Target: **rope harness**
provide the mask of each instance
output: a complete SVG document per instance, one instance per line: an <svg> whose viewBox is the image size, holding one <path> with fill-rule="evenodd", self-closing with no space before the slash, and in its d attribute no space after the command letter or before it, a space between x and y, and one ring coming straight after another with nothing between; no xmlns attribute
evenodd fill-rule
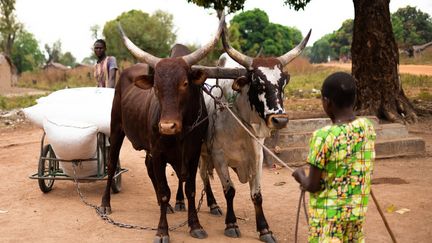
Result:
<svg viewBox="0 0 432 243"><path fill-rule="evenodd" d="M256 142L278 162L283 166L292 172L295 170L289 166L276 155L269 148L259 141L256 137L235 114L230 108L228 104L221 101L223 95L223 91L219 84L219 80L216 78L216 84L209 89L208 85L202 87L202 90L214 100L215 109L216 111L216 105L219 105L229 111L229 112L238 123ZM118 222L113 219L101 211L99 207L86 201L80 189L76 174L76 167L78 163L73 162L74 182L76 185L76 189L81 201L88 206L95 209L96 213L100 216L100 218L109 223L122 228L155 231L158 227L143 226ZM300 195L297 209L295 231L295 242L298 243L298 233L299 217L302 205L304 210L305 217L307 223L309 220L305 197L305 188L300 187L301 192ZM393 243L397 242L395 237L373 193L372 188L370 193L377 208L388 232L390 235ZM200 108L198 116L194 123L186 133L186 135L203 122L208 119L208 115L200 121L198 120L202 115L202 108L200 104ZM205 188L203 188L201 192L201 197L198 204L197 213L200 211L205 193ZM170 232L186 225L188 221L187 220L169 228ZM221 93L219 97L212 96L212 90L215 88L220 89Z"/></svg>
<svg viewBox="0 0 432 243"><path fill-rule="evenodd" d="M262 143L258 140L255 136L244 124L234 113L229 107L229 106L215 97L211 94L210 90L203 88L206 93L215 100L216 103L227 109L230 113L244 130L266 151L283 166L292 172L294 172L294 170L284 162ZM305 213L307 223L308 221L308 217L306 204L305 199L305 190L300 187L301 191L297 211L297 215L295 231L295 242L299 242L297 240L298 227L300 210L302 202L303 202L304 213ZM377 208L388 232L391 238L393 243L397 242L393 232L392 231L383 212L382 211L378 202L371 188L370 193Z"/></svg>

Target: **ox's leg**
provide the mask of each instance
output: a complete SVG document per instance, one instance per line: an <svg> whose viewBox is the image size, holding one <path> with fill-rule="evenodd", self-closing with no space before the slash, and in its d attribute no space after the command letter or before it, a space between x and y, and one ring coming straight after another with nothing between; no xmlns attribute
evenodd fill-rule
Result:
<svg viewBox="0 0 432 243"><path fill-rule="evenodd" d="M261 183L260 185L262 173L263 157L263 153L261 149L257 143L254 151L258 151L256 157L256 173L249 182L251 195L251 198L254 204L257 230L260 234L260 241L271 243L276 242L275 238L270 230L263 212L262 203L263 201L261 191Z"/></svg>
<svg viewBox="0 0 432 243"><path fill-rule="evenodd" d="M210 170L208 167L210 166L210 158L208 152L208 150L206 144L203 144L201 152L201 157L199 167L200 176L203 182L206 194L207 204L207 205L210 209L210 213L213 215L220 216L223 214L221 209L218 205L215 198L211 188L209 177L211 173L209 171L213 172L213 168L212 166Z"/></svg>
<svg viewBox="0 0 432 243"><path fill-rule="evenodd" d="M207 233L200 224L198 217L195 203L196 185L196 177L198 165L199 157L199 151L189 162L189 166L188 175L185 186L185 191L188 202L188 225L191 229L190 231L190 235L195 238L203 239L207 237Z"/></svg>
<svg viewBox="0 0 432 243"><path fill-rule="evenodd" d="M112 212L110 202L110 194L111 186L113 182L113 178L118 164L120 151L125 135L120 125L120 122L116 123L115 122L111 124L110 148L109 153L108 174L107 183L102 199L101 205L99 209L102 213L109 214Z"/></svg>
<svg viewBox="0 0 432 243"><path fill-rule="evenodd" d="M204 186L205 191L206 193L207 205L210 209L210 213L213 215L220 216L223 214L221 209L218 205L214 196L208 176L203 178L202 178Z"/></svg>
<svg viewBox="0 0 432 243"><path fill-rule="evenodd" d="M159 189L158 188L158 184L156 180L154 171L153 166L153 161L152 156L149 155L149 153L146 153L146 157L145 162L147 170L147 172L151 180L153 186L156 193L157 201L159 206L161 205L160 198L160 197L158 194ZM168 203L167 213L170 214L174 213L174 210L170 204Z"/></svg>
<svg viewBox="0 0 432 243"><path fill-rule="evenodd" d="M235 195L235 190L234 185L231 180L229 174L228 166L224 161L223 155L219 152L213 150L213 160L215 164L215 168L223 187L227 205L227 209L225 221L226 227L224 233L226 236L236 238L240 237L241 235L237 222L235 212L234 214L233 202Z"/></svg>
<svg viewBox="0 0 432 243"><path fill-rule="evenodd" d="M154 179L157 184L156 185L155 189L157 189L156 193L158 197L158 202L160 202L160 217L158 225L158 229L153 243L168 243L169 241L168 224L166 215L171 193L168 184L165 172L166 163L162 161L160 157L152 157L152 166Z"/></svg>
<svg viewBox="0 0 432 243"><path fill-rule="evenodd" d="M183 184L184 183L180 180L179 179L178 186L176 197L175 211L186 211L186 209L184 199Z"/></svg>

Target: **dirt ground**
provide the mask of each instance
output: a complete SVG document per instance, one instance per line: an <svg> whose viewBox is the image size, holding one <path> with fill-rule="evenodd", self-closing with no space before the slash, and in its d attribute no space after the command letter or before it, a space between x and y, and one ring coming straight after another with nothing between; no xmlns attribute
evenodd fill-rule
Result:
<svg viewBox="0 0 432 243"><path fill-rule="evenodd" d="M17 126L0 128L0 177L4 179L0 186L0 242L152 242L155 232L126 229L110 225L98 217L94 210L81 202L72 181L56 181L53 190L45 195L40 191L36 180L32 180L27 177L37 172L37 168L42 130L26 123ZM385 214L399 242L429 242L432 237L432 176L432 119L423 119L417 124L409 126L410 131L426 139L427 153L423 156L377 160L375 166L373 190L382 208L409 209L407 213L386 212ZM130 170L123 175L122 192L112 195L113 219L125 223L155 227L158 221L159 211L152 186L144 165L144 153L134 150L127 140L121 152L122 166ZM280 242L294 242L295 218L299 194L298 187L287 169L266 169L263 176L262 187L264 201L263 206L270 228ZM237 186L235 205L237 216L243 219L238 221L242 234L241 239L233 239L223 236L224 217L211 216L205 203L198 215L209 236L204 240L197 240L190 237L186 226L170 232L171 242L258 242L258 236L255 230L255 222L253 205L249 196L248 184L240 184L236 178ZM388 234L375 206L371 200L366 222L365 231L368 242L391 242ZM91 183L80 184L84 195L89 202L99 205L105 184L104 180ZM219 205L225 210L225 202L219 181L217 177L212 183ZM176 225L186 220L187 213L181 212L168 216L170 226ZM304 215L300 217L300 242L305 242L307 229ZM168 167L167 172L172 191L176 189L176 180L172 173L172 169ZM197 181L197 196L202 188L202 183Z"/></svg>
<svg viewBox="0 0 432 243"><path fill-rule="evenodd" d="M9 125L0 124L0 177L3 181L0 185L0 242L152 242L155 232L120 228L109 224L98 217L94 210L81 202L72 181L56 181L51 192L44 194L39 189L37 181L27 178L32 174L36 173L40 151L40 140L44 131L26 122ZM426 154L415 157L407 157L377 160L375 165L373 189L398 242L430 242L432 237L432 140L432 117L420 119L419 124L409 125L410 132L425 139L427 148ZM112 195L113 219L124 223L155 227L159 217L159 210L153 189L144 164L144 152L135 151L126 139L120 157L122 166L130 170L122 176L122 192ZM266 168L262 179L263 205L265 214L271 229L280 242L293 242L299 190L288 169L270 169ZM216 217L209 214L205 201L199 216L202 225L210 236L204 240L198 240L190 237L186 226L170 232L171 242L259 242L255 224L254 209L249 196L249 188L247 184L240 184L234 175L237 190L234 205L238 217L242 218L238 222L242 235L241 239L232 239L224 236L224 217ZM365 231L367 242L392 242L388 234L375 205L371 199L366 221ZM80 183L82 192L90 203L99 205L106 181L99 181L92 183ZM301 118L310 116L311 112L317 116L324 116L315 109L320 104L310 103L304 111L289 115ZM226 206L219 180L216 177L212 184L218 202L224 211ZM171 227L185 221L187 216L184 211L167 216ZM306 242L307 224L301 214L299 230L300 242ZM177 183L172 169L168 166L167 171L173 199ZM421 73L432 75L432 66L427 66ZM26 89L14 89L14 94L33 92ZM303 105L305 101L299 99L290 105L297 106ZM202 189L202 183L197 180L197 196ZM403 214L395 213L399 209L411 210ZM401 72L408 70L401 67Z"/></svg>
<svg viewBox="0 0 432 243"><path fill-rule="evenodd" d="M427 75L431 76L432 74L432 65L399 65L399 72L402 73L406 74L423 75ZM352 64L350 63L344 63L333 62L329 63L325 63L319 64L316 65L329 66L334 66L351 70Z"/></svg>

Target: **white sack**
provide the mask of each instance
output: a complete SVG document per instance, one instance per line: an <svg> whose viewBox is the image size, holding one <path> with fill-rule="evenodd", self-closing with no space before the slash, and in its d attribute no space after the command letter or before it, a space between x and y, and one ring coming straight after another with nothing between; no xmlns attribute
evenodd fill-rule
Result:
<svg viewBox="0 0 432 243"><path fill-rule="evenodd" d="M36 105L23 109L25 116L34 124L42 128L44 119L49 119L53 117L60 117L65 120L90 123L95 125L98 127L99 131L109 136L110 134L110 128L111 110L114 93L114 89L108 88L73 88L56 91L45 97L38 98Z"/></svg>
<svg viewBox="0 0 432 243"><path fill-rule="evenodd" d="M45 119L43 125L46 135L46 137L58 159L72 160L96 158L97 140L97 134L98 130L95 125L81 122L72 122L57 118L58 119L53 118L49 119ZM82 178L98 174L97 173L97 160L87 161L83 162L78 166L76 168L76 172L77 178ZM60 162L60 168L62 168L64 173L73 178L74 175L72 162ZM100 171L102 172L102 163Z"/></svg>
<svg viewBox="0 0 432 243"><path fill-rule="evenodd" d="M43 126L48 140L58 158L67 160L92 158L96 152L97 142L97 134L98 130L96 126L92 124L67 120L51 118L44 120Z"/></svg>
<svg viewBox="0 0 432 243"><path fill-rule="evenodd" d="M87 87L82 87L80 88L69 88L60 90L53 92L47 96L37 99L37 104L44 103L69 103L82 102L86 102L90 101L95 102L108 100L112 101L114 93L114 89L112 88Z"/></svg>

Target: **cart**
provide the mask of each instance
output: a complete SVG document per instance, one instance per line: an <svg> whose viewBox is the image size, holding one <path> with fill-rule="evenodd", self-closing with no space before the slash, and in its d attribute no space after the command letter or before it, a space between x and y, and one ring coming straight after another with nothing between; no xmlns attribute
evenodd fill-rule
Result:
<svg viewBox="0 0 432 243"><path fill-rule="evenodd" d="M73 160L65 160L56 158L56 156L50 144L44 144L45 136L45 132L41 139L41 149L37 173L30 176L29 178L38 180L39 187L42 192L46 193L51 191L54 184L55 180L75 180L75 178L67 175L63 171L59 166L59 162L68 162L78 164L97 160L97 174L89 177L79 178L78 181L90 182L100 180L107 180L108 176L107 172L109 156L109 145L107 145L107 138L105 134L99 132L97 135L97 147L96 158ZM111 188L114 194L121 191L121 176L123 173L128 171L128 169L122 168L119 160L116 170Z"/></svg>

